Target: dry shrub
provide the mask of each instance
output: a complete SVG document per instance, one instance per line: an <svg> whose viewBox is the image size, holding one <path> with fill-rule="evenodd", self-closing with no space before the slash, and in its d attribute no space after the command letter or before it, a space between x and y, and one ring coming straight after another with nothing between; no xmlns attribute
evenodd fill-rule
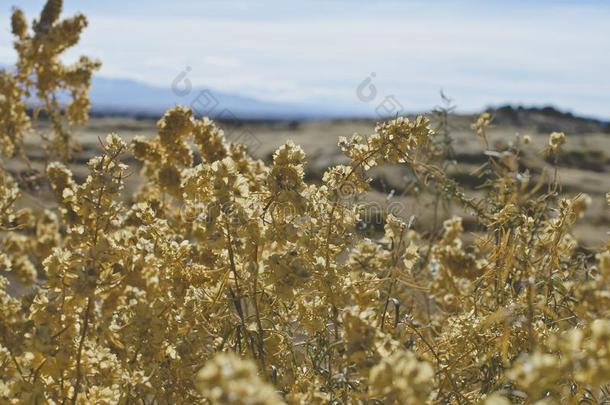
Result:
<svg viewBox="0 0 610 405"><path fill-rule="evenodd" d="M374 134L338 141L350 163L328 169L321 184L307 184L304 179L306 156L300 147L290 142L275 151L271 165L251 158L243 146L226 142L220 129L209 119L196 119L190 110L177 106L158 121L158 136L152 139L136 138L129 147L114 133L103 142L101 156L88 161L89 176L79 184L64 163L50 163L45 174L57 201L56 209L16 208L20 190L5 169L0 172L1 269L14 281L30 287L23 295L7 293L8 278L0 277L0 403L190 404L373 403L600 403L610 399L610 246L602 247L596 257L582 252L569 231L590 203L586 195L562 199L555 181L545 190L518 167L521 144L515 141L505 150L487 152L483 198L470 196L444 173L450 146L445 130L432 130L427 118L401 118L378 124ZM2 72L0 108L3 152L10 158L19 150L30 123L24 101L33 85L54 123L51 154L67 160L72 140L59 124L84 121L88 104L86 93L93 65L86 59L69 69L58 63L58 54L77 41L85 18L58 21L62 1L50 0L30 36L21 11L14 11L13 26L19 57L17 73ZM416 233L406 221L388 214L384 235L369 240L358 230L363 208L354 197L369 190L369 169L387 163L405 165L441 200L451 200L476 216L479 225L475 243L464 244L462 218L448 219L441 229ZM141 190L126 199L123 187L128 171L120 157L130 153L143 164ZM60 87L70 89L74 98L63 111L53 95ZM485 114L473 125L484 146L491 117ZM559 156L565 135L552 133L547 153Z"/></svg>

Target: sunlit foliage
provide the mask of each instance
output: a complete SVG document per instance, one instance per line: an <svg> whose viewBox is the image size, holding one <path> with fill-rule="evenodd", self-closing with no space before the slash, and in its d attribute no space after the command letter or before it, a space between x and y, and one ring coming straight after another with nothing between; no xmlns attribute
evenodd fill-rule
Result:
<svg viewBox="0 0 610 405"><path fill-rule="evenodd" d="M0 404L159 404L472 403L599 403L609 400L610 364L610 243L593 255L581 251L570 231L591 202L588 196L561 197L554 172L546 190L519 167L519 154L528 142L514 141L506 150L490 151L485 134L492 117L483 114L472 126L490 158L482 169L485 195L469 196L444 170L448 147L426 118L399 118L378 124L373 135L339 139L339 146L348 159L346 164L329 168L319 185L305 181L306 154L292 141L277 149L270 164L251 158L244 146L226 142L222 131L208 118L198 119L187 108L175 107L160 118L156 138L136 138L129 146L113 133L101 143L101 155L88 161L88 178L78 182L65 163L49 163L45 177L56 199L55 209L21 206L18 185L4 168L0 172L0 319ZM35 88L54 124L65 114L72 123L84 121L88 104L86 93L95 64L84 58L74 68L61 65L57 55L75 43L85 23L82 17L58 21L62 1L49 0L31 35L21 11L14 11L13 26L19 57L17 72L0 75L0 123L3 155L14 156L30 123L25 103L27 88ZM370 187L369 169L387 163L403 165L440 199L458 204L477 219L475 242L465 243L463 218L452 217L437 229L415 232L410 221L387 214L383 234L367 238L360 230L365 206L356 202ZM121 162L130 155L142 163L140 190L125 196L125 179L133 170ZM68 159L70 139L56 127L58 149L49 148L49 157ZM545 153L559 155L567 137L553 132ZM64 112L52 94L58 89L69 89L73 97ZM24 288L20 292L8 293L9 279Z"/></svg>

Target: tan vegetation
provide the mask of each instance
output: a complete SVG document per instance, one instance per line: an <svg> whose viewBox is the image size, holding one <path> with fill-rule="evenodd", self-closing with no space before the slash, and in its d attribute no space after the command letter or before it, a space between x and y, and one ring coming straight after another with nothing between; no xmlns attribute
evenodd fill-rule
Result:
<svg viewBox="0 0 610 405"><path fill-rule="evenodd" d="M377 124L370 135L338 139L343 160L309 182L304 149L290 141L278 147L269 163L251 157L243 145L231 143L215 123L183 107L172 108L158 122L155 136L133 138L129 145L114 133L106 136L99 146L100 155L87 161L87 176L79 180L72 172L74 139L63 124L86 121L87 109L86 90L94 64L83 62L76 79L57 60L62 50L76 42L85 17L59 21L61 1L49 0L30 36L22 13L15 11L13 26L17 47L25 49L16 73L2 72L0 104L2 153L34 173L34 185L0 170L0 268L7 277L0 275L0 404L142 404L422 403L601 403L610 399L610 243L581 249L571 231L593 202L587 194L562 196L559 163L572 138L554 131L541 146L538 138L518 136L503 146L492 141L492 116L483 114L471 126L486 159L476 167L477 191L472 193L453 174L453 142L442 110L434 127L426 117L398 118ZM382 211L382 234L365 229L374 174L384 164L407 171L415 194L432 202L424 206L435 214L427 229L413 228L413 220ZM52 123L49 133L32 124L24 103L33 85ZM36 133L43 134L45 171L37 175L23 141ZM525 149L537 146L547 168L532 176L521 164ZM455 215L441 222L442 206L457 206L471 220L474 233L466 239L463 219ZM68 109L61 109L53 95L64 86L74 90ZM138 175L127 164L137 161L141 169L135 192L126 192L125 183ZM46 203L45 186L53 193L55 204Z"/></svg>

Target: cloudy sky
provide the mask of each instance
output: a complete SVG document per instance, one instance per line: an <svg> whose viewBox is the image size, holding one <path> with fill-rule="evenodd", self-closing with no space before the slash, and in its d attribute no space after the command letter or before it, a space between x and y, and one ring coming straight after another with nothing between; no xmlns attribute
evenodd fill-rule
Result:
<svg viewBox="0 0 610 405"><path fill-rule="evenodd" d="M82 53L100 58L104 64L100 74L109 77L137 79L154 85L169 87L176 76L188 67L193 85L270 100L321 103L374 109L377 100L393 94L408 111L428 110L440 102L439 91L443 89L463 112L508 102L535 105L550 104L578 113L610 119L610 1L433 1L347 0L303 1L261 0L256 1L146 0L65 0L65 16L80 10L89 17L90 24L79 46L69 53L68 60ZM44 0L1 0L0 12L0 64L7 64L14 60L8 23L11 3L22 8L31 16L40 11ZM357 95L358 85L368 77L377 90L377 99L362 102Z"/></svg>

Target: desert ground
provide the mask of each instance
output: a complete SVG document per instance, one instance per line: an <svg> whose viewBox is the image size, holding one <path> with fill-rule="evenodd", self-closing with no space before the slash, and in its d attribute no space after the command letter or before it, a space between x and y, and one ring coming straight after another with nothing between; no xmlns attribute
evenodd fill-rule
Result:
<svg viewBox="0 0 610 405"><path fill-rule="evenodd" d="M520 109L504 108L494 112L494 125L489 132L490 147L496 150L504 149L519 136L529 135L533 142L523 146L521 170L529 170L533 178L550 178L553 167L542 151L547 144L549 133L553 131L564 131L568 137L559 164L560 181L563 185L562 193L567 197L586 192L592 199L592 205L575 229L575 234L583 249L592 251L607 239L607 231L610 226L610 212L604 196L610 189L610 133L608 125L597 121L579 118L550 109ZM301 145L308 156L307 176L313 181L318 181L327 167L345 161L337 145L339 136L350 136L355 133L365 135L373 133L376 122L371 119L346 119L344 120L268 122L258 121L241 122L238 126L233 123L219 123L230 140L248 144L253 156L269 162L275 149L290 139ZM476 234L476 220L454 205L440 204L435 211L435 200L426 188L414 184L414 178L404 166L390 166L373 170L372 189L364 199L377 209L386 210L406 218L415 216L415 229L428 230L437 228L443 219L453 215L464 215L464 223L471 236ZM448 117L448 128L453 141L453 160L448 169L452 177L460 182L472 195L479 195L483 192L477 188L484 181L476 175L476 170L488 160L480 141L470 127L476 115L452 115ZM127 141L138 135L154 137L156 120L152 118L102 117L92 117L87 127L77 130L76 137L83 149L75 155L71 168L79 179L86 176L85 162L99 151L99 140L114 131ZM17 159L6 166L26 184L30 170ZM43 170L42 154L33 143L27 147L34 170ZM133 189L138 186L138 161L125 160L134 170L134 175L128 179L128 188ZM382 226L381 216L375 211L368 219L371 230ZM44 122L37 129L44 132L48 127ZM31 190L25 193L37 193L45 190ZM433 127L437 120L431 115Z"/></svg>

